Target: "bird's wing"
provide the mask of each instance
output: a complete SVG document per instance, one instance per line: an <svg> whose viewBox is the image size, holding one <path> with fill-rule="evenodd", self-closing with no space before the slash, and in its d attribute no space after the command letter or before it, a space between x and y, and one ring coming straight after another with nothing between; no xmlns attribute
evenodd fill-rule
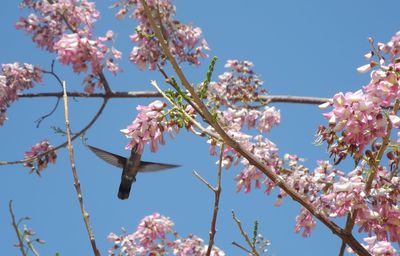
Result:
<svg viewBox="0 0 400 256"><path fill-rule="evenodd" d="M127 160L125 157L115 154L111 153L95 147L88 145L89 149L94 153L100 158L110 164L117 167L122 168L124 167Z"/></svg>
<svg viewBox="0 0 400 256"><path fill-rule="evenodd" d="M154 172L172 168L180 167L180 165L178 165L159 163L142 161L141 160L140 165L138 172Z"/></svg>

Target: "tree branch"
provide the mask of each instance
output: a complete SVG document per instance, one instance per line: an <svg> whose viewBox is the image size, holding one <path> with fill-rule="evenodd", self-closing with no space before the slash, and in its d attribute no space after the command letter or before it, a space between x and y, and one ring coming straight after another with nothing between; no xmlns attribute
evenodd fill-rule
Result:
<svg viewBox="0 0 400 256"><path fill-rule="evenodd" d="M218 164L217 175L217 186L213 189L214 195L214 206L213 213L209 235L209 239L208 248L206 254L206 256L210 256L214 242L215 235L217 231L216 229L216 225L219 207L219 202L222 188L221 187L222 161L224 148L224 144L222 144L220 149L219 166Z"/></svg>
<svg viewBox="0 0 400 256"><path fill-rule="evenodd" d="M66 92L66 87L65 82L63 82L64 98L65 121L66 127L67 137L68 149L71 165L72 172L74 181L74 185L77 195L85 225L87 230L92 247L95 256L100 256L100 252L97 248L93 232L92 231L89 220L89 215L84 206L83 197L82 192L80 188L80 181L79 181L74 160L74 155L71 136L71 131L69 122L68 99Z"/></svg>
<svg viewBox="0 0 400 256"><path fill-rule="evenodd" d="M12 205L12 200L10 200L9 203L9 210L11 217L12 221L12 225L16 234L16 235L18 239L18 246L21 252L21 254L22 256L26 256L27 254L24 248L24 245L22 240L20 231L17 224L16 225L15 216L13 212Z"/></svg>
<svg viewBox="0 0 400 256"><path fill-rule="evenodd" d="M88 94L85 92L67 92L68 97L100 98L159 98L163 96L159 93L154 91L116 91L108 94L100 93L96 93ZM265 104L262 105L266 105L269 103L286 103L309 104L322 104L331 100L330 98L318 97L299 96L289 95L261 95L255 100ZM17 97L22 98L48 97L56 97L61 98L64 94L61 92L46 92L44 93L19 93Z"/></svg>

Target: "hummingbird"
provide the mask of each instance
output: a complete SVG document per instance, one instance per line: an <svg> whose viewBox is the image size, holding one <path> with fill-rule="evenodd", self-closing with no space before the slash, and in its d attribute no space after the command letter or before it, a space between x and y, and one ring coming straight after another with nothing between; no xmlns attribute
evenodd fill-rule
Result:
<svg viewBox="0 0 400 256"><path fill-rule="evenodd" d="M136 181L136 176L138 172L153 172L173 168L180 167L180 165L177 165L161 163L141 161L141 154L136 153L137 147L137 143L131 150L131 154L128 158L115 154L106 151L89 145L87 145L92 152L96 154L99 158L112 165L122 169L121 182L119 187L118 196L119 199L123 200L128 198L131 190L132 183Z"/></svg>

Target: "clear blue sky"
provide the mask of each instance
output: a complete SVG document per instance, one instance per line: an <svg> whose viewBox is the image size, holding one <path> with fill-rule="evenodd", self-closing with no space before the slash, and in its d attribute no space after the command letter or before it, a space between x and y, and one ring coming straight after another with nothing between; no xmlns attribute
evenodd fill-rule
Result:
<svg viewBox="0 0 400 256"><path fill-rule="evenodd" d="M400 27L398 15L399 1L305 1L288 0L280 1L180 1L175 1L179 20L201 27L214 55L219 56L214 77L223 72L223 65L227 59L249 60L255 62L255 69L264 81L265 88L272 94L330 97L340 91L356 91L369 81L368 75L357 74L356 68L366 63L363 56L369 49L367 37L372 36L378 41L387 42ZM142 217L155 212L168 216L175 222L177 231L184 237L193 232L207 241L214 195L190 173L195 169L211 182L215 182L215 158L209 156L208 147L204 140L182 130L175 140L168 139L155 155L146 150L143 160L182 164L181 168L161 173L139 176L129 199L121 202L116 196L120 178L120 171L96 158L77 139L74 143L76 164L85 200L97 242L104 256L112 244L105 239L110 232L120 233L121 226L132 232ZM57 251L64 255L88 255L92 253L80 212L74 189L68 155L66 149L60 150L56 165L51 165L40 179L23 166L0 166L0 255L18 255L18 250L13 245L17 240L10 224L8 201L13 199L16 215L33 217L28 223L47 244L36 247L44 255L53 255ZM261 233L271 241L270 255L337 255L341 242L319 223L311 238L305 239L293 231L299 206L288 198L280 209L273 206L276 197L264 195L263 190L253 190L250 194L236 193L233 179L238 169L223 172L223 186L216 244L229 255L245 255L242 251L230 245L232 241L245 244L230 215L231 208L235 210L249 232L254 220L259 220ZM66 139L54 134L49 126L64 127L63 110L62 106L37 129L33 121L51 110L56 99L20 99L7 110L9 119L0 130L0 160L19 160L31 145L46 137L55 146ZM313 170L317 159L327 159L324 146L317 147L312 144L316 128L324 121L317 106L274 104L281 109L282 123L270 133L270 139L278 145L282 157L285 152L296 154L307 159L306 165ZM163 80L159 74L139 71L126 60L131 47L128 37L136 25L132 20L114 21L114 11L107 8L112 1L96 1L103 18L96 24L96 31L103 34L110 28L118 33L116 47L124 52L123 68L125 72L117 77L107 74L113 89L122 91L153 90L149 83L150 79ZM0 9L1 32L0 63L26 62L48 67L55 56L38 49L23 32L14 30L14 22L25 13L18 9L17 1L5 0ZM139 104L148 104L152 99L113 99L109 104L103 115L87 134L90 144L121 154L129 153L123 148L128 141L119 131L132 121L136 114L135 107ZM70 100L72 130L77 131L91 119L101 101L80 98L76 101ZM62 79L67 81L70 90L82 90L81 77L76 77L68 68L57 64L56 68ZM203 79L206 69L205 65L198 68L194 67L186 68L190 80L195 83ZM44 84L34 91L59 91L55 80L46 79Z"/></svg>

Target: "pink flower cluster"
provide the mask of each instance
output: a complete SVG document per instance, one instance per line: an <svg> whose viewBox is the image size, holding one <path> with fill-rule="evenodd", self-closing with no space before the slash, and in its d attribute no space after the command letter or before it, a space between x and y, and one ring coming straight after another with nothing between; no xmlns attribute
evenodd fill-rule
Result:
<svg viewBox="0 0 400 256"><path fill-rule="evenodd" d="M278 149L274 143L260 135L254 137L255 142L248 141L246 144L240 143L243 146L257 157L265 166L267 168L274 171L279 169L281 164L281 160L278 155ZM235 178L236 182L236 188L238 192L243 188L246 193L250 192L252 183L254 182L256 188L260 188L262 183L264 183L268 180L264 174L254 166L249 163L247 159L243 158L241 161L241 163L244 167L240 172ZM225 159L231 159L234 157L228 155Z"/></svg>
<svg viewBox="0 0 400 256"><path fill-rule="evenodd" d="M316 169L312 173L299 162L302 160L295 156L287 155L284 157L285 162L281 169L277 171L286 184L294 189L311 203L317 209L322 213L332 218L345 217L351 211L357 211L355 223L359 226L359 232L366 232L368 236L375 235L379 241L383 241L400 242L400 210L397 205L398 199L400 195L400 181L399 177L393 175L382 167L379 167L378 171L372 183L372 188L369 194L365 192L367 177L365 174L367 167L364 161L352 171L346 174L336 169L326 161L318 161ZM302 208L299 215L296 218L296 224L295 231L299 232L303 230L303 236L309 236L316 223L313 217L306 209ZM287 196L283 191L278 195L277 206L282 203L282 199ZM267 190L268 193L276 184L266 182Z"/></svg>
<svg viewBox="0 0 400 256"><path fill-rule="evenodd" d="M202 32L200 28L185 24L174 19L175 13L175 7L170 0L155 0L146 2L152 10L156 18L160 18L161 27L164 38L167 42L172 54L181 62L187 62L190 64L200 64L199 58L209 57L204 52L210 50L206 41L202 37ZM152 71L156 68L158 64L165 65L165 56L160 48L156 37L145 14L144 9L140 1L136 0L124 0L114 4L114 7L122 7L115 17L122 19L127 13L129 9L134 8L131 17L137 19L139 23L136 29L136 33L130 36L131 41L139 45L133 48L130 55L130 60L141 69L145 69L147 65Z"/></svg>
<svg viewBox="0 0 400 256"><path fill-rule="evenodd" d="M32 40L41 48L46 47L47 50L51 52L55 51L54 46L68 29L74 32L80 31L84 34L89 35L95 22L96 22L100 15L100 13L96 10L94 2L90 2L86 0L76 1L78 0L59 0L55 1L39 0L24 0L21 5L22 7L27 8L33 11L28 17L22 17L16 24L16 29L21 29L32 35Z"/></svg>
<svg viewBox="0 0 400 256"><path fill-rule="evenodd" d="M249 134L246 129L256 128L261 133L267 133L274 126L280 123L280 112L274 107L265 106L263 107L248 107L259 101L259 95L267 92L261 88L262 82L253 70L253 63L248 61L228 60L225 67L231 70L220 76L218 82L212 82L209 84L207 97L211 105L217 108L217 113L220 121L226 132L242 146L251 152L256 156L264 163L266 167L274 169L279 168L280 160L278 156L278 149L274 143L259 134L254 136ZM244 166L243 170L235 177L237 184L237 192L243 188L245 192L250 192L253 181L258 189L266 179L265 174L250 164L247 160L242 158L236 151L227 146L223 153L223 160L222 164L227 170L232 164L237 165L240 161ZM210 140L211 146L210 153L214 156L216 143Z"/></svg>
<svg viewBox="0 0 400 256"><path fill-rule="evenodd" d="M207 251L208 247L207 245L204 245L204 240L194 235L189 235L187 238L183 238L175 240L173 244L173 254L177 256L185 256L192 255L201 256L205 256ZM210 256L224 256L225 254L224 252L215 246L213 246Z"/></svg>
<svg viewBox="0 0 400 256"><path fill-rule="evenodd" d="M167 105L163 102L157 100L146 106L140 105L136 108L139 112L137 117L134 120L131 125L126 128L121 130L124 135L131 140L125 148L130 149L138 143L137 152L141 154L143 151L145 144L150 144L151 152L156 152L158 148L157 143L163 144L165 143L163 135L163 132L167 130L167 126L165 116L164 109Z"/></svg>
<svg viewBox="0 0 400 256"><path fill-rule="evenodd" d="M31 169L31 173L36 171L36 174L40 176L42 171L48 166L48 163L55 163L57 157L57 153L47 140L42 140L42 141L36 144L31 147L30 151L25 152L24 157L24 159L28 159L33 157L37 157L38 158L34 160L26 163L23 165Z"/></svg>
<svg viewBox="0 0 400 256"><path fill-rule="evenodd" d="M226 108L228 109L222 112L223 119L231 129L237 131L241 130L246 123L248 129L256 128L261 133L266 133L270 131L272 127L280 123L280 112L274 107L265 106L262 111L255 109L249 109L244 107L234 108Z"/></svg>
<svg viewBox="0 0 400 256"><path fill-rule="evenodd" d="M364 238L364 240L367 244L368 245L363 245L365 249L367 249L372 255L379 256L398 256L397 250L394 248L392 246L389 242L383 241L379 241L376 236L371 236L373 237ZM348 248L350 253L355 253L350 249L352 248Z"/></svg>
<svg viewBox="0 0 400 256"><path fill-rule="evenodd" d="M379 103L372 98L371 95L364 93L360 90L354 93L350 92L345 94L339 93L334 96L331 104L334 108L331 112L323 114L329 120L330 130L336 133L342 132L343 140L347 145L353 145L358 156L362 154L366 146L375 139L386 135L387 120L385 118L382 114L382 109Z"/></svg>
<svg viewBox="0 0 400 256"><path fill-rule="evenodd" d="M121 59L121 53L113 47L110 51L108 47L102 43L108 40L112 40L113 36L113 31L108 31L106 37L100 37L96 40L91 40L85 36L81 36L77 33L69 34L64 34L59 41L55 43L54 48L58 53L60 62L67 65L71 64L75 73L87 72L87 63L91 63L93 74L99 74L102 70L103 67L101 63L104 60L107 53L111 52L112 56L116 59ZM121 71L120 67L113 62L113 58L109 58L106 62L106 65L110 72L115 74Z"/></svg>
<svg viewBox="0 0 400 256"><path fill-rule="evenodd" d="M330 152L335 155L340 154L346 155L355 153L358 159L361 157L367 145L376 139L385 136L389 120L395 128L400 128L400 119L396 113L389 112L389 119L385 118L385 108L387 108L396 101L400 99L399 75L400 65L399 46L400 35L398 32L389 43L385 44L379 43L377 53L373 52L366 54L367 59L371 58L376 54L379 59L379 68L371 72L371 80L363 89L353 93L349 92L345 94L341 93L336 94L331 102L321 105L321 109L333 105L333 111L324 114L325 118L329 119L329 128L320 127L319 134L323 140L327 141L330 147ZM365 72L376 66L377 62L374 65L368 64L360 68L359 71ZM391 57L391 62L386 66L385 59L382 55L384 53L390 53ZM335 134L340 132L340 136Z"/></svg>
<svg viewBox="0 0 400 256"><path fill-rule="evenodd" d="M85 78L85 91L89 93L93 92L96 83L95 80L102 70L104 66L111 72L115 74L122 70L113 60L121 58L121 53L113 47L111 49L106 45L106 41L111 42L113 39L113 31L108 31L106 35L102 37L94 37L92 33L92 29L100 14L96 9L94 2L70 0L46 1L41 0L33 1L25 0L22 6L29 8L34 12L25 18L21 18L16 24L16 29L21 29L32 35L32 40L40 47L45 48L50 52L57 52L59 61L64 64L72 65L73 71L77 73L86 72L90 62L92 69L92 74ZM100 89L103 85L99 80L97 84Z"/></svg>
<svg viewBox="0 0 400 256"><path fill-rule="evenodd" d="M24 63L25 64L13 63L11 64L2 64L2 74L0 74L0 127L6 119L6 111L10 104L18 98L17 93L22 90L34 87L34 82L38 83L42 81L42 72L39 67Z"/></svg>
<svg viewBox="0 0 400 256"><path fill-rule="evenodd" d="M393 64L394 63L393 59L394 60L399 57L400 57L400 31L398 31L392 38L389 42L385 44L381 43L378 44L379 49L386 53L389 53L391 56Z"/></svg>
<svg viewBox="0 0 400 256"><path fill-rule="evenodd" d="M251 61L228 60L224 67L231 70L219 76L217 82L211 82L209 85L207 98L216 105L230 106L231 107L236 104L240 104L248 107L248 104L257 101L259 95L267 93L267 91L261 88L262 82L252 68L254 65Z"/></svg>
<svg viewBox="0 0 400 256"><path fill-rule="evenodd" d="M143 151L145 144L150 144L150 148L152 152L156 152L158 149L158 143L165 144L163 133L166 131L174 138L174 134L179 132L180 128L185 127L190 130L191 124L181 112L174 108L167 111L165 109L167 105L163 102L157 100L146 106L142 106L140 105L137 107L138 113L137 117L133 120L132 124L128 125L126 129L121 129L121 131L130 141L126 147L126 149L131 149L134 145L138 144L137 151L140 155ZM194 118L195 116L195 110L189 105L185 106L182 106L188 115Z"/></svg>
<svg viewBox="0 0 400 256"><path fill-rule="evenodd" d="M174 236L177 237L177 233L173 229L174 223L168 218L157 213L155 213L142 219L134 233L130 234L123 234L119 236L113 233L109 233L108 240L114 242L114 246L109 251L109 255L124 255L128 256L141 255L165 255L169 252L176 256L193 255L205 255L207 249L207 245L204 245L203 240L193 235L191 235L186 238L180 238L174 239ZM224 252L214 246L211 255L216 256L225 256Z"/></svg>

